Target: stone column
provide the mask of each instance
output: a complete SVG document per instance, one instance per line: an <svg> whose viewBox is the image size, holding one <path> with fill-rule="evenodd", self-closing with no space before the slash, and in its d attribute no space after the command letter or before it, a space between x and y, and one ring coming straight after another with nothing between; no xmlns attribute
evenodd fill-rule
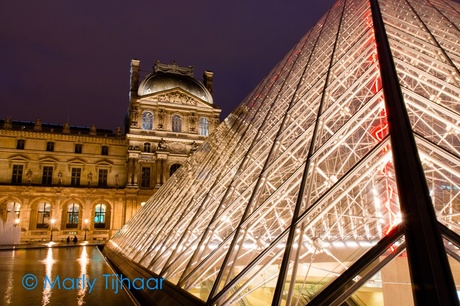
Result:
<svg viewBox="0 0 460 306"><path fill-rule="evenodd" d="M129 158L128 161L127 185L132 185L133 183L134 164L134 160L133 158Z"/></svg>
<svg viewBox="0 0 460 306"><path fill-rule="evenodd" d="M165 183L165 167L166 161L168 158L168 152L157 152L156 161L156 186L154 187L158 188Z"/></svg>
<svg viewBox="0 0 460 306"><path fill-rule="evenodd" d="M135 159L134 160L134 167L133 180L133 184L134 186L138 186L139 171L139 167L140 167L138 158L137 158Z"/></svg>
<svg viewBox="0 0 460 306"><path fill-rule="evenodd" d="M137 186L138 184L138 166L139 168L138 162L139 154L131 153L129 153L128 166L128 170L127 185L130 186Z"/></svg>

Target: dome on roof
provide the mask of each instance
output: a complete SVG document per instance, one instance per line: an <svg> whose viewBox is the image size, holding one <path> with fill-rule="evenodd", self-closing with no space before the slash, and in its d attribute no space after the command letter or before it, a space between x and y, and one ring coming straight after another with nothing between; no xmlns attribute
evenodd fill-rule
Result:
<svg viewBox="0 0 460 306"><path fill-rule="evenodd" d="M203 84L194 78L189 74L185 74L187 75L171 72L163 72L157 71L151 74L150 74L143 80L139 86L138 93L139 96L152 95L150 94L158 93L172 89L179 88L208 103L213 104L213 99L210 93Z"/></svg>

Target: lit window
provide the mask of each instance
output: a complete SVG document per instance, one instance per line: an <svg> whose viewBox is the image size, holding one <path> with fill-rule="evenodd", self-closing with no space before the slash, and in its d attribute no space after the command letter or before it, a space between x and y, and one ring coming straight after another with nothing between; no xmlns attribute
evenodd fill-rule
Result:
<svg viewBox="0 0 460 306"><path fill-rule="evenodd" d="M181 121L181 117L177 115L173 115L172 118L172 131L175 132L181 132L182 126L181 127L182 122Z"/></svg>
<svg viewBox="0 0 460 306"><path fill-rule="evenodd" d="M209 134L208 128L209 124L208 119L206 118L200 118L199 123L199 135L208 136Z"/></svg>
<svg viewBox="0 0 460 306"><path fill-rule="evenodd" d="M66 228L76 228L78 227L79 213L79 205L74 203L72 203L68 205L67 212L67 219Z"/></svg>
<svg viewBox="0 0 460 306"><path fill-rule="evenodd" d="M15 219L19 219L20 215L20 203L14 202L9 202L7 205L7 211L8 217L12 211L14 213L14 217Z"/></svg>
<svg viewBox="0 0 460 306"><path fill-rule="evenodd" d="M106 205L102 204L97 204L95 208L94 225L95 228L105 228L106 212Z"/></svg>
<svg viewBox="0 0 460 306"><path fill-rule="evenodd" d="M51 205L48 203L41 203L38 205L37 212L38 212L37 219L37 228L46 228L49 226L50 222L50 217Z"/></svg>
<svg viewBox="0 0 460 306"><path fill-rule="evenodd" d="M145 130L152 130L153 128L153 116L152 112L146 111L148 112L144 112L142 116L142 129Z"/></svg>

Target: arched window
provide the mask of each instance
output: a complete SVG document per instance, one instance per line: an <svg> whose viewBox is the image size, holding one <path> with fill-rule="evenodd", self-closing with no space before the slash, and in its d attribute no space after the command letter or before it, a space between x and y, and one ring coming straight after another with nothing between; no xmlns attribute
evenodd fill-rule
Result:
<svg viewBox="0 0 460 306"><path fill-rule="evenodd" d="M76 228L78 227L79 217L79 205L74 203L72 203L67 206L67 219L66 228Z"/></svg>
<svg viewBox="0 0 460 306"><path fill-rule="evenodd" d="M182 165L179 164L173 164L172 166L171 164L170 171L170 176L172 176L177 169Z"/></svg>
<svg viewBox="0 0 460 306"><path fill-rule="evenodd" d="M146 112L144 112L142 116L142 129L145 130L152 130L153 128L153 120L154 120L152 112L148 111Z"/></svg>
<svg viewBox="0 0 460 306"><path fill-rule="evenodd" d="M19 219L20 215L20 203L14 202L9 202L7 205L7 218L9 218L10 214L13 213L14 215L14 219Z"/></svg>
<svg viewBox="0 0 460 306"><path fill-rule="evenodd" d="M209 132L208 129L209 123L207 118L202 117L202 118L199 119L199 135L208 136L209 136Z"/></svg>
<svg viewBox="0 0 460 306"><path fill-rule="evenodd" d="M94 223L94 227L97 228L105 228L106 218L106 205L102 204L97 204L95 208Z"/></svg>
<svg viewBox="0 0 460 306"><path fill-rule="evenodd" d="M173 115L172 118L172 131L175 132L181 132L182 126L181 117L177 115Z"/></svg>
<svg viewBox="0 0 460 306"><path fill-rule="evenodd" d="M38 214L37 215L37 228L46 228L48 227L50 223L50 219L51 205L48 203L39 203L37 210Z"/></svg>

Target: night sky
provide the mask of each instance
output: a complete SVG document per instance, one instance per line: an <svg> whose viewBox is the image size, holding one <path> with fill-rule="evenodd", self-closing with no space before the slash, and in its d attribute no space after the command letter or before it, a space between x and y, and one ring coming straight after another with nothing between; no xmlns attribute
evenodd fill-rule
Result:
<svg viewBox="0 0 460 306"><path fill-rule="evenodd" d="M214 71L214 103L222 108L222 120L233 110L333 4L333 0L323 0L263 1L259 0L223 1L206 0L184 1L122 0L112 1L102 0L94 1L44 0L39 2L30 0L2 1L0 8L0 120L11 116L12 120L33 121L39 118L44 123L64 124L68 120L71 125L88 126L94 124L99 128L114 129L118 126L122 126L129 102L128 98L131 58L140 59L143 76L151 72L155 60L170 64L174 59L179 66L194 65L196 78L202 80L203 70Z"/></svg>
<svg viewBox="0 0 460 306"><path fill-rule="evenodd" d="M186 1L171 0L165 1L141 0L132 1L84 0L77 1L63 0L14 0L1 2L0 11L0 120L11 116L12 120L33 121L39 118L44 123L64 124L68 120L71 125L88 126L94 124L99 128L113 129L122 125L128 106L130 63L132 58L140 59L142 76L151 72L155 60L168 64L174 60L180 66L194 65L196 78L201 80L204 69L214 71L214 103L222 108L222 120L235 108L333 4L334 0L308 0L274 1L251 0L227 1L204 0Z"/></svg>

